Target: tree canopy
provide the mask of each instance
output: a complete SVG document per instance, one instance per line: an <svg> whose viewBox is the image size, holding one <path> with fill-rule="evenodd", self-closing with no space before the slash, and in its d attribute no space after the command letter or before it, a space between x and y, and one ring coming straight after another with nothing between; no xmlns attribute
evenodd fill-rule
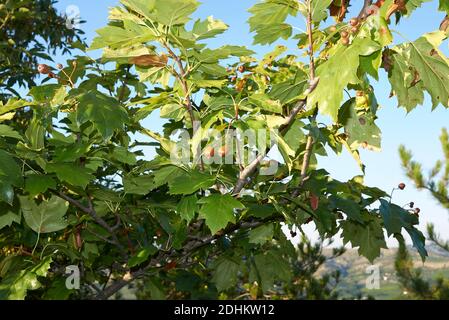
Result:
<svg viewBox="0 0 449 320"><path fill-rule="evenodd" d="M88 50L102 49L102 57L95 60L81 54L63 64L34 66L49 82L31 88L26 98L12 98L0 105L0 260L0 299L88 299L107 299L134 282L143 286L141 298L230 298L244 295L254 298L304 297L296 267L304 253L293 245L284 231L301 232L304 225L313 222L323 240L338 236L372 262L386 246L386 237L394 237L402 243L407 232L424 261L426 254L424 233L417 229L419 218L415 211L395 204L390 193L364 184L363 174L348 181L334 180L326 170L317 168L317 156L348 149L364 172L359 150L363 148L375 151L381 149L381 130L376 124L378 105L372 82L386 72L399 107L412 111L430 94L434 106L449 107L449 60L438 47L448 38L447 1L440 1L441 26L415 40L394 45L394 25L414 13L427 0L413 1L400 0L364 1L363 7L356 7L355 1L309 0L262 0L249 9L249 31L254 33L254 44L273 46L272 51L261 58L249 48L227 44L212 49L207 42L229 29L225 22L212 17L190 21L199 4L196 0L123 0L109 11L109 24L100 30ZM66 288L66 266L79 267L81 282L80 291ZM143 123L153 113L165 120L162 132L157 132ZM273 45L280 39L295 39L299 43L294 55L283 45ZM306 31L299 31L289 23L306 19ZM268 152L278 149L283 161L269 160ZM145 154L146 147L155 147L156 155L150 159ZM28 80L26 73L17 73L21 82ZM36 44L30 38L24 47ZM29 116L23 126L23 112Z"/></svg>

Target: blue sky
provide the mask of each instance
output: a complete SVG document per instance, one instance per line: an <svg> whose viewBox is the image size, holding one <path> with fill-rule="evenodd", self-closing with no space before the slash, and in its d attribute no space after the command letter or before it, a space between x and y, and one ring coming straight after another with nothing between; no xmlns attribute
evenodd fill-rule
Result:
<svg viewBox="0 0 449 320"><path fill-rule="evenodd" d="M378 82L374 84L375 90L382 108L378 113L379 119L377 123L382 131L382 152L361 151L362 158L367 167L365 182L371 186L376 186L388 191L401 182L407 183L406 191L396 192L393 200L400 205L413 201L421 208L421 222L420 229L425 232L425 225L430 222L435 223L437 231L449 239L449 212L441 207L425 192L420 192L413 188L411 183L404 175L401 169L397 149L400 144L404 144L409 148L413 150L417 160L423 163L425 168L429 169L442 154L438 138L443 127L449 127L449 111L440 106L433 112L428 98L424 105L419 107L409 114L402 109L398 109L396 99L389 98L390 86L384 73ZM194 14L194 18L204 18L211 15L222 20L230 26L227 32L210 42L210 46L215 47L224 44L245 45L262 54L269 51L276 45L266 46L252 46L252 36L249 32L249 26L245 23L249 16L247 10L258 0L203 0L199 10ZM94 31L107 23L108 8L118 4L118 0L103 0L99 1L85 0L59 0L57 6L60 11L65 11L68 6L74 5L79 8L82 19L87 21L82 27L85 32L89 43L95 35ZM425 32L429 32L437 29L444 15L437 11L437 1L431 1L415 12L412 17L403 21L400 25L393 28L411 40L415 39ZM320 158L319 166L324 168L331 173L334 178L341 180L346 180L361 173L358 166L349 154L345 152L341 155ZM146 124L153 128L160 128L162 123L158 120L157 115L149 118ZM300 55L296 50L295 42L280 42L288 45L293 53ZM299 28L304 28L304 21L300 18L291 22ZM395 41L402 42L406 40L395 34ZM443 50L448 55L448 43L445 43ZM95 51L92 56L97 57L100 53ZM394 245L396 241L389 241L389 245ZM358 7L354 7L353 12L358 12ZM309 226L309 232L314 233Z"/></svg>

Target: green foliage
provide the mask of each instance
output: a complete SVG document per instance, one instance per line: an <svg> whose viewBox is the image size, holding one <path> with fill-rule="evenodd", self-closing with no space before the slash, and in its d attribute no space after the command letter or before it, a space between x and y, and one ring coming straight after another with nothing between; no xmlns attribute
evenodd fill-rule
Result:
<svg viewBox="0 0 449 320"><path fill-rule="evenodd" d="M190 22L199 2L178 0L162 1L122 0L120 5L110 9L110 24L99 31L90 48L103 50L102 58L97 60L77 55L55 74L52 84L34 86L26 99L12 99L0 104L0 244L3 250L0 256L0 285L5 297L45 299L55 297L81 299L110 297L132 282L138 283L138 298L206 299L225 298L337 298L332 286L338 279L338 273L315 279L316 270L325 262L320 245L314 246L305 240L295 248L284 234L284 229L301 231L304 224L313 223L324 240L342 234L344 242L359 248L360 254L373 261L386 246L384 231L400 240L403 230L409 233L423 258L426 254L423 234L415 228L419 219L410 211L398 207L384 191L366 186L361 175L344 182L333 179L324 169L317 170L318 157L347 148L363 170L364 166L359 152L361 148L381 149L381 133L376 124L378 104L370 79L378 76L382 66L390 72L390 79L401 104L410 88L410 73L400 75L394 67L425 73L415 87L432 95L434 104L447 105L447 91L443 81L429 78L431 74L444 77L447 60L440 52L431 50L446 39L441 32L427 34L415 42L392 47L393 37L384 12L361 21L358 30L342 42L341 31L349 30L349 24L337 23L337 33L320 26L331 6L331 1L302 2L286 0L265 0L250 8L250 30L255 32L255 44L270 44L280 39L298 38L300 49L311 46L315 52L313 59L287 53L286 46L279 46L259 60L249 48L227 44L211 50L205 41L226 31L226 23L211 17ZM68 265L83 265L82 290L68 292L64 289L62 271ZM295 18L299 11L308 21L308 33L297 33L286 21ZM160 133L147 126L146 117L156 111L165 122ZM265 155L276 145L284 161L265 161ZM18 283L20 294L9 292L25 272L33 285ZM260 147L243 135L257 132L256 143L272 138ZM150 160L145 150L149 145L157 154ZM232 136L235 129L243 132L240 140ZM317 120L319 116L330 116L325 123ZM410 111L416 104L405 102Z"/></svg>
<svg viewBox="0 0 449 320"><path fill-rule="evenodd" d="M80 30L67 28L65 17L58 13L52 0L20 0L16 1L8 0L1 0L0 5L0 40L1 44L0 49L0 71L0 101L12 95L18 96L17 86L23 86L30 87L36 85L35 80L37 73L36 69L38 60L52 61L51 54L55 54L58 49L67 54L75 43L82 43L81 35L84 33Z"/></svg>

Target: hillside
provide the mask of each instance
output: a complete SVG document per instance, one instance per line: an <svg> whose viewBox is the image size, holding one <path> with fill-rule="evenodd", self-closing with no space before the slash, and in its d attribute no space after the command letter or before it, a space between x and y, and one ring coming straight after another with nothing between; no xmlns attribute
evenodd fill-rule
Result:
<svg viewBox="0 0 449 320"><path fill-rule="evenodd" d="M340 270L341 274L341 281L337 288L343 298L360 295L364 297L370 296L376 299L407 299L407 293L401 290L396 278L394 270L394 262L397 249L392 248L382 251L381 257L374 261L374 264L379 266L381 279L380 284L380 289L372 289L370 290L366 288L366 280L369 275L366 272L367 267L371 265L367 259L359 256L356 249L350 249L343 255L336 259L328 260L323 268L318 272L321 273L328 271ZM417 252L410 248L410 253L413 258L415 268L421 268L423 277L427 279L434 279L440 276L449 277L449 253L445 252L434 246L428 244L427 248L429 255L427 261L423 264Z"/></svg>

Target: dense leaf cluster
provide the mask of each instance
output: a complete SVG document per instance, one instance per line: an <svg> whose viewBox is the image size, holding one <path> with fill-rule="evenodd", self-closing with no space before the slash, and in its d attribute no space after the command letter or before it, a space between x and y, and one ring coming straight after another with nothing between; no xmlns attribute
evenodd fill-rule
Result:
<svg viewBox="0 0 449 320"><path fill-rule="evenodd" d="M425 35L416 41L393 46L392 13L399 17L411 14L416 6L397 7L396 1L387 0L375 11L348 12L348 1L327 1L265 0L251 7L250 30L255 32L255 43L272 44L280 38L294 38L305 55L305 60L279 45L259 60L249 48L229 45L209 49L206 40L224 33L229 26L213 17L190 22L190 17L200 4L195 0L121 0L121 5L110 10L110 24L100 30L90 49L104 49L102 58L94 61L86 56L76 56L55 72L52 83L33 87L27 99L12 99L0 105L0 243L3 250L0 262L0 298L108 298L135 280L146 279L143 284L153 298L275 297L285 295L296 298L331 296L326 279L321 280L324 292L313 294L317 289L316 282L303 282L297 275L299 248L295 248L286 237L284 229L302 232L303 224L314 223L323 240L339 235L372 262L386 246L385 233L403 242L402 231L408 232L424 260L426 253L423 234L416 228L418 218L413 211L397 206L386 192L365 185L361 175L345 182L335 180L323 169L317 169L317 156L348 149L364 170L359 148L381 149L381 132L375 123L378 106L371 83L384 68L401 106L411 109L422 101L405 99L430 94L435 105L449 106L445 69L449 69L448 59L437 49L448 36L445 29ZM255 158L239 153L239 144L247 152L255 147L246 140L230 136L236 130L263 133L257 138L274 137ZM65 285L65 269L69 265L79 266L82 288L71 292ZM185 161L174 161L173 155L179 155L177 128L189 135L183 149L193 155ZM295 34L286 17L305 17L307 32ZM148 116L155 114L166 120L161 133L146 125ZM275 145L283 160L278 162L265 157ZM322 27L328 15L336 17L336 26ZM156 155L150 160L144 151L147 146L155 147ZM22 125L18 111L29 113L30 119ZM357 17L356 23L345 22L347 12ZM329 115L328 125L319 119ZM265 169L274 165L274 172Z"/></svg>

